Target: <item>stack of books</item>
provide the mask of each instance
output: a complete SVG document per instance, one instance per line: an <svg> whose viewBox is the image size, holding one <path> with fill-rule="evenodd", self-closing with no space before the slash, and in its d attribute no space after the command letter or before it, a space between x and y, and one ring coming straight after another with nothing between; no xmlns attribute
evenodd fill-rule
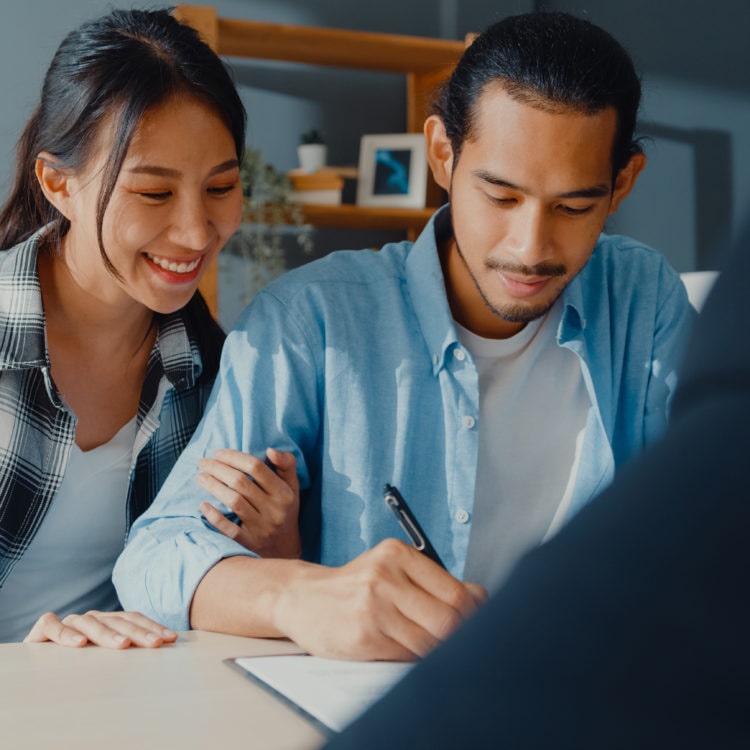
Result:
<svg viewBox="0 0 750 750"><path fill-rule="evenodd" d="M342 201L342 192L344 181L335 168L322 168L310 173L297 169L286 173L292 185L292 190L288 199L304 204L331 205L340 205Z"/></svg>

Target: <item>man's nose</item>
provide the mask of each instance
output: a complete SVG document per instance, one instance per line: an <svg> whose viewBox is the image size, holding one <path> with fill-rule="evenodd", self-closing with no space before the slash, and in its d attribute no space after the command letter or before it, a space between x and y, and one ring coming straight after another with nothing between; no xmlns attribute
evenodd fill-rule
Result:
<svg viewBox="0 0 750 750"><path fill-rule="evenodd" d="M530 266L547 259L547 252L551 229L551 220L544 208L530 203L520 209L514 218L510 237L507 246L508 250L514 254L518 262Z"/></svg>

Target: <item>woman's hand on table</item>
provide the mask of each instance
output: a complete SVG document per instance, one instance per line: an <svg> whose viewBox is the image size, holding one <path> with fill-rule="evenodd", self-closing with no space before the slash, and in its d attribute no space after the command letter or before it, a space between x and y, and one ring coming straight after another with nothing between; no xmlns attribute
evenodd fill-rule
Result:
<svg viewBox="0 0 750 750"><path fill-rule="evenodd" d="M49 641L68 647L80 647L90 644L113 649L124 649L132 646L155 648L176 641L178 634L164 627L137 612L103 612L93 610L81 615L71 614L62 619L52 612L45 613L38 619L25 639L24 643L42 642Z"/></svg>

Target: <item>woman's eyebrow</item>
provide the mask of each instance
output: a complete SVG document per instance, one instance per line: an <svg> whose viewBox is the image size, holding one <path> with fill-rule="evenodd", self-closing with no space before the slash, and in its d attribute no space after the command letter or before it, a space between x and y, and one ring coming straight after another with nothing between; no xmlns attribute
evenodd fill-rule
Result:
<svg viewBox="0 0 750 750"><path fill-rule="evenodd" d="M155 165L139 165L127 169L126 171L133 174L145 174L157 176L178 178L184 174L179 170ZM238 167L239 163L237 159L230 159L212 168L209 173L209 177Z"/></svg>

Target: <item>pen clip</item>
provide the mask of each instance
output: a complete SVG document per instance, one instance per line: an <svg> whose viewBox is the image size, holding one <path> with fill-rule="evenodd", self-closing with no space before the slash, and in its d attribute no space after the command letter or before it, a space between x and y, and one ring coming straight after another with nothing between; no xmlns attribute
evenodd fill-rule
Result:
<svg viewBox="0 0 750 750"><path fill-rule="evenodd" d="M401 527L407 535L414 548L421 552L438 565L445 569L445 566L404 499L396 487L385 483L384 490L384 497L385 503L392 512Z"/></svg>
<svg viewBox="0 0 750 750"><path fill-rule="evenodd" d="M411 520L404 511L398 498L392 492L387 492L385 496L385 500L396 516L398 522L410 539L413 546L419 551L424 552L426 548L425 540L419 529L415 527Z"/></svg>

